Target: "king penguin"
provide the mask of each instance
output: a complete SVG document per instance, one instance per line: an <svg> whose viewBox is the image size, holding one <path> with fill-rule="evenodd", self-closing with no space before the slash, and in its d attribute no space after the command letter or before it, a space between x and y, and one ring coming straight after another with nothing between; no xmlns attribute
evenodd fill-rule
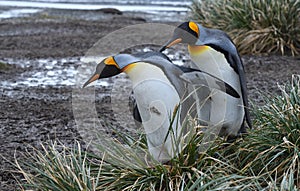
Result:
<svg viewBox="0 0 300 191"><path fill-rule="evenodd" d="M188 133L194 131L191 129L182 129L184 121L189 116L194 117L191 107L193 107L193 97L188 95L191 93L187 91L187 86L191 83L205 84L204 81L213 79L215 83L210 87L220 90L233 97L239 98L239 94L229 85L218 78L211 75L200 70L179 66L172 63L167 56L159 52L145 52L147 53L127 54L120 54L106 58L97 65L95 74L82 86L85 87L97 79L106 78L125 72L129 77L132 82L133 90L133 94L135 98L138 110L133 114L139 115L146 134L148 148L149 152L155 160L163 163L168 161L175 156L182 150L184 143L183 137ZM136 116L134 118L140 118Z"/></svg>
<svg viewBox="0 0 300 191"><path fill-rule="evenodd" d="M216 126L220 125L223 133L223 135L232 135L234 136L240 133L246 133L245 120L249 128L251 128L251 124L248 106L248 100L244 67L238 52L233 42L225 32L216 29L206 28L201 25L194 22L185 22L181 24L174 30L172 38L160 49L160 52L178 43L184 43L188 44L188 50L195 68L197 68L219 78L230 85L239 93L240 97L239 99L226 95L222 92L216 92L209 88L203 89L198 94L199 101L201 106L198 110L200 123L212 126Z"/></svg>

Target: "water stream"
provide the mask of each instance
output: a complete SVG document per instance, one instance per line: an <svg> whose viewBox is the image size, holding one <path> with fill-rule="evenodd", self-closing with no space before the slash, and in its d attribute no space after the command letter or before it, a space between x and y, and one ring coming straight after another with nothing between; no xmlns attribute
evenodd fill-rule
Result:
<svg viewBox="0 0 300 191"><path fill-rule="evenodd" d="M188 10L188 8L191 4L191 1L187 0L163 1L153 0L149 1L145 0L114 0L110 1L104 0L100 1L90 0L42 0L20 1L8 1L0 0L0 19L3 19L13 17L21 17L28 16L34 13L42 11L45 9L77 10L96 10L106 8L114 8L124 12L136 13L137 12L142 13L147 15L146 17L153 21L162 19L168 21L172 21L184 16Z"/></svg>

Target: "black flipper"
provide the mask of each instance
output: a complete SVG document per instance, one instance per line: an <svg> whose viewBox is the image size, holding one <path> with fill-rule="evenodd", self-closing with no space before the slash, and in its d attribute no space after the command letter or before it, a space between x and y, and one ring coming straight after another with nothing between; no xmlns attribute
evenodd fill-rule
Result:
<svg viewBox="0 0 300 191"><path fill-rule="evenodd" d="M213 78L214 81L216 86L208 87L211 88L212 88L220 90L227 93L229 95L236 98L240 98L240 96L236 90L231 86L227 83L217 77L214 76L208 73L198 69L190 68L181 66L177 66L185 73L179 77L183 78L182 79L189 83L191 83L195 85L199 85L203 84L203 85L207 83L205 83L208 78Z"/></svg>
<svg viewBox="0 0 300 191"><path fill-rule="evenodd" d="M142 122L142 121L138 108L136 103L133 109L133 116L136 121L141 122Z"/></svg>
<svg viewBox="0 0 300 191"><path fill-rule="evenodd" d="M232 56L233 62L236 63L237 72L238 74L241 86L241 88L243 100L245 112L245 118L248 125L250 129L252 129L252 125L251 122L249 109L248 96L247 90L246 81L243 64L242 65L242 61L239 55L237 56ZM246 132L246 127L244 126L240 127L245 129L241 129L240 131L242 131Z"/></svg>

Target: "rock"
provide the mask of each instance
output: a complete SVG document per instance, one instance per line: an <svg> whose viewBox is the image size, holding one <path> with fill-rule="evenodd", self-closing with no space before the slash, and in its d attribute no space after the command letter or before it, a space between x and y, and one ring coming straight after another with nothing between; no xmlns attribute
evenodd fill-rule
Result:
<svg viewBox="0 0 300 191"><path fill-rule="evenodd" d="M112 20L117 20L127 22L129 20L141 22L146 22L146 19L140 17L136 17L124 16L120 17L116 16L112 18L114 19Z"/></svg>
<svg viewBox="0 0 300 191"><path fill-rule="evenodd" d="M145 19L141 17L133 17L132 20L137 21L146 22L146 19Z"/></svg>
<svg viewBox="0 0 300 191"><path fill-rule="evenodd" d="M96 11L102 12L106 14L111 14L122 15L123 13L123 12L117 9L113 8L101 8L103 9L99 9Z"/></svg>

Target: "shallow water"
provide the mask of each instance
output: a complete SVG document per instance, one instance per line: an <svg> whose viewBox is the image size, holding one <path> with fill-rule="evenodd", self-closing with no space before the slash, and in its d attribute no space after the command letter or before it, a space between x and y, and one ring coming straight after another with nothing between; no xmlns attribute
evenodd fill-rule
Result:
<svg viewBox="0 0 300 191"><path fill-rule="evenodd" d="M57 86L55 87L64 86L74 86L76 82L75 78L78 73L77 68L82 63L79 57L73 58L51 59L42 59L26 60L4 59L3 62L16 65L20 67L25 69L25 71L12 81L6 80L0 82L2 87L23 87L30 86L28 87L39 86L43 87L50 86ZM109 84L105 81L101 81L98 85L106 86ZM92 71L89 72L92 74Z"/></svg>
<svg viewBox="0 0 300 191"><path fill-rule="evenodd" d="M46 2L42 2L20 1L0 1L0 5L5 6L23 7L42 8L66 9L85 10L95 10L105 8L115 8L120 10L121 11L130 11L149 12L158 11L156 12L163 11L178 12L187 11L187 9L186 4L181 4L180 5L178 1L175 7L172 3L168 4L163 4L161 5L157 3L157 4L144 5L140 4L105 4L99 3L95 4L83 3L68 3Z"/></svg>
<svg viewBox="0 0 300 191"><path fill-rule="evenodd" d="M8 10L0 10L0 19L13 17L26 16L41 11L41 10L50 8L53 9L78 10L95 10L105 8L115 8L123 12L136 12L150 14L145 17L149 18L153 21L159 20L170 21L174 21L178 20L186 14L188 10L188 6L192 3L189 1L160 1L154 0L150 1L142 0L135 0L123 1L119 0L107 1L81 0L43 0L21 1L0 1L0 7L8 7Z"/></svg>
<svg viewBox="0 0 300 191"><path fill-rule="evenodd" d="M14 9L4 10L0 12L0 18L6 18L19 17L28 15L36 13L42 11L42 9L24 8L26 9Z"/></svg>

